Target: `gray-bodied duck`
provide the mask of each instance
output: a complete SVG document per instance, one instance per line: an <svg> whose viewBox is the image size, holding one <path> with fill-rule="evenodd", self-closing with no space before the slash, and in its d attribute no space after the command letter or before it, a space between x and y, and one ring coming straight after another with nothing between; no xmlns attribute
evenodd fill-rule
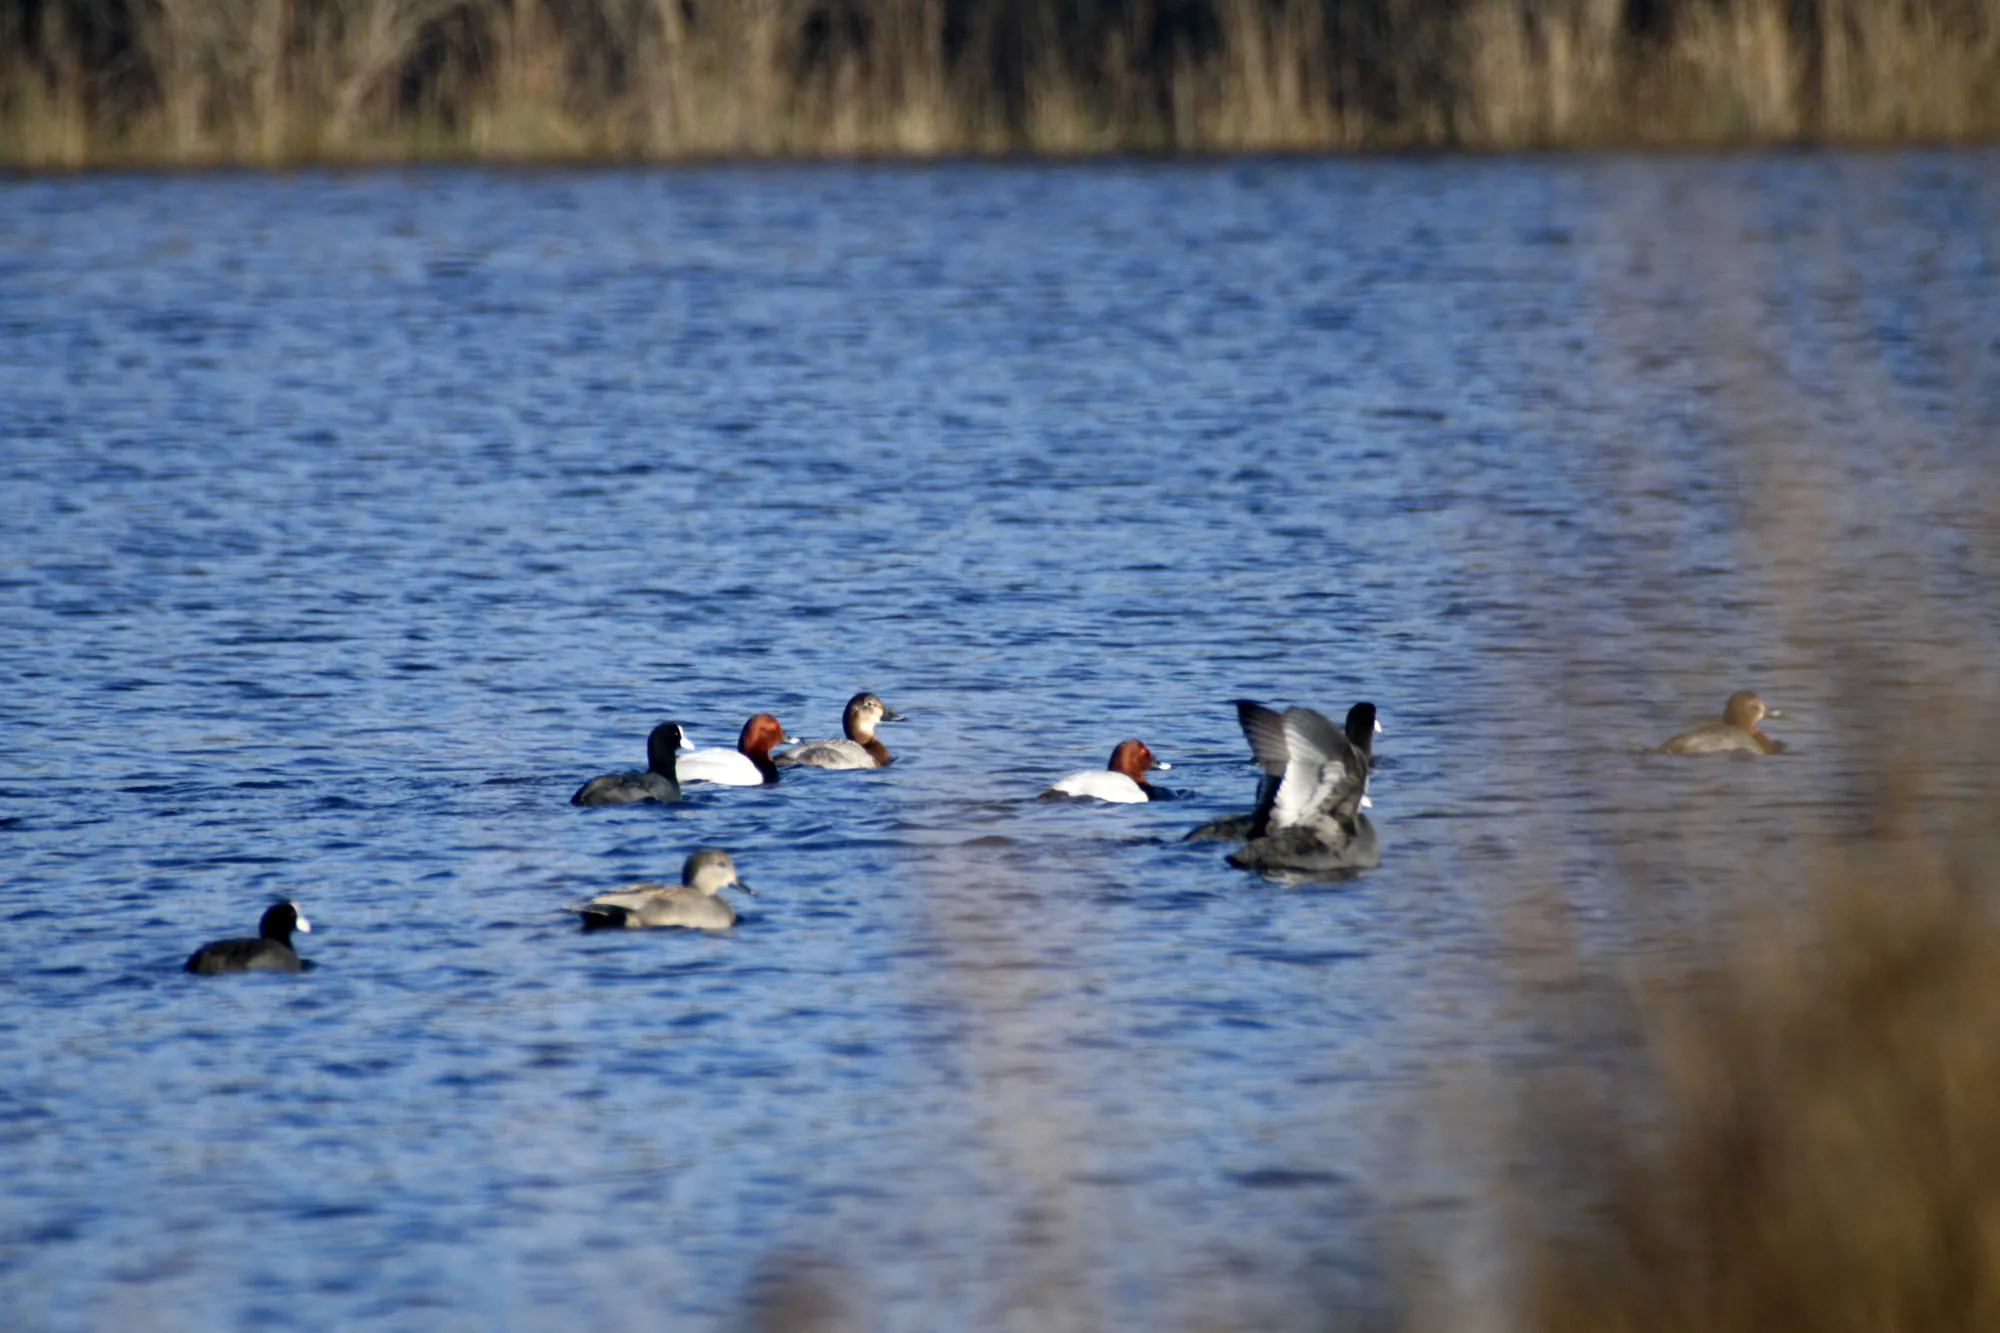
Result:
<svg viewBox="0 0 2000 1333"><path fill-rule="evenodd" d="M679 927L714 931L728 929L738 918L732 905L718 894L722 888L734 885L754 895L756 890L739 877L731 853L717 848L702 848L686 857L678 886L643 881L603 893L585 903L565 909L581 915L584 929L615 928Z"/></svg>
<svg viewBox="0 0 2000 1333"><path fill-rule="evenodd" d="M877 724L907 720L870 691L852 696L845 707L843 717L844 737L808 741L773 757L779 767L800 765L831 769L862 769L886 766L893 761L891 754L875 733Z"/></svg>

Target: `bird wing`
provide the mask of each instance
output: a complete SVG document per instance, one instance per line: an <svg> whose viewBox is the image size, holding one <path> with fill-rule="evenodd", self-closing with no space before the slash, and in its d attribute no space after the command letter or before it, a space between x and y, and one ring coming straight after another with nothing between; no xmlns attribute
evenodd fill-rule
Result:
<svg viewBox="0 0 2000 1333"><path fill-rule="evenodd" d="M1283 778L1273 796L1268 825L1274 832L1327 814L1352 820L1365 786L1368 765L1342 731L1316 710L1293 706L1282 715L1283 732L1288 759Z"/></svg>
<svg viewBox="0 0 2000 1333"><path fill-rule="evenodd" d="M1265 778L1260 784L1259 803L1252 822L1252 837L1287 828L1326 813L1353 822L1365 785L1368 763L1340 729L1317 711L1295 706L1281 713L1248 700L1236 701L1239 723Z"/></svg>
<svg viewBox="0 0 2000 1333"><path fill-rule="evenodd" d="M1275 801L1288 760L1289 749L1285 739L1282 715L1250 700L1236 700L1235 704L1240 725L1256 761L1262 769L1255 806L1249 817L1247 837L1263 837L1269 828Z"/></svg>
<svg viewBox="0 0 2000 1333"><path fill-rule="evenodd" d="M1235 703L1241 728L1256 760L1265 773L1275 777L1282 777L1290 760L1283 716L1275 711L1249 700L1239 700Z"/></svg>
<svg viewBox="0 0 2000 1333"><path fill-rule="evenodd" d="M640 882L598 894L588 901L583 907L599 906L618 907L630 910L635 910L671 891L674 886L655 882Z"/></svg>

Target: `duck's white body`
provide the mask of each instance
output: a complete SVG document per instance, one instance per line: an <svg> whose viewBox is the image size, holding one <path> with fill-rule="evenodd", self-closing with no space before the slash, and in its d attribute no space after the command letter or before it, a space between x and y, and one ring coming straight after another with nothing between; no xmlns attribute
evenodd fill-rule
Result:
<svg viewBox="0 0 2000 1333"><path fill-rule="evenodd" d="M1157 761L1142 741L1130 737L1115 746L1105 769L1079 771L1065 776L1041 794L1045 797L1068 796L1096 799L1114 803L1136 803L1156 799L1157 792L1144 781L1144 774L1156 768L1164 770L1172 766Z"/></svg>
<svg viewBox="0 0 2000 1333"><path fill-rule="evenodd" d="M1149 793L1127 774L1101 769L1077 771L1064 777L1051 786L1049 792L1076 797L1092 798L1115 803L1138 803L1150 800Z"/></svg>
<svg viewBox="0 0 2000 1333"><path fill-rule="evenodd" d="M703 782L734 786L762 786L767 779L750 758L737 749L713 747L682 754L677 758L675 774L680 783Z"/></svg>
<svg viewBox="0 0 2000 1333"><path fill-rule="evenodd" d="M675 773L680 783L705 782L721 785L747 787L773 784L779 781L779 774L770 757L772 746L782 743L796 743L772 714L758 713L745 722L735 749L709 748L678 756Z"/></svg>

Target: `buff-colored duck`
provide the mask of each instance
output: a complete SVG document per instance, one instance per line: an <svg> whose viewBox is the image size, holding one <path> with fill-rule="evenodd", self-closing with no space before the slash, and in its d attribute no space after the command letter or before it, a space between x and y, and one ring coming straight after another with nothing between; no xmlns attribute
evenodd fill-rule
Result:
<svg viewBox="0 0 2000 1333"><path fill-rule="evenodd" d="M1738 691L1728 698L1720 720L1707 722L1664 743L1659 749L1665 753L1687 755L1724 753L1738 751L1756 754L1777 753L1783 747L1760 729L1758 722L1765 717L1779 718L1783 716L1779 711L1768 708L1758 695L1751 691Z"/></svg>

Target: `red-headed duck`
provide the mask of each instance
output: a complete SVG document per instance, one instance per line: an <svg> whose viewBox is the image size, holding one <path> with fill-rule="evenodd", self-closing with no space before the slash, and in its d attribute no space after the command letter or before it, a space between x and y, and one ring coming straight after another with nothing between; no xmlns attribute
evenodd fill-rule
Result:
<svg viewBox="0 0 2000 1333"><path fill-rule="evenodd" d="M679 802L680 793L676 772L677 751L689 748L682 727L676 722L662 722L651 731L647 742L648 766L646 771L604 774L588 781L571 798L571 804L582 806L622 804L649 800L666 803Z"/></svg>
<svg viewBox="0 0 2000 1333"><path fill-rule="evenodd" d="M1242 842L1268 833L1269 815L1283 774L1273 775L1267 772L1260 777L1256 808L1249 812L1221 817L1207 822L1188 833L1183 840L1219 840ZM1349 742L1372 767L1372 745L1374 736L1384 731L1373 702L1362 701L1352 706L1346 717L1343 733ZM1364 782L1363 807L1371 807ZM1243 704L1239 703L1239 723L1243 722Z"/></svg>
<svg viewBox="0 0 2000 1333"><path fill-rule="evenodd" d="M184 966L186 972L203 975L265 970L298 973L310 965L296 953L291 943L293 932L310 933L311 924L300 912L295 902L280 901L267 908L260 920L258 937L225 939L208 943L189 957Z"/></svg>
<svg viewBox="0 0 2000 1333"><path fill-rule="evenodd" d="M1379 864L1379 842L1371 822L1362 812L1369 767L1369 756L1320 712L1295 706L1280 713L1247 700L1236 701L1240 725L1257 761L1275 785L1265 782L1244 846L1229 856L1230 864L1249 869L1319 871L1368 868ZM1373 718L1365 733L1372 736Z"/></svg>
<svg viewBox="0 0 2000 1333"><path fill-rule="evenodd" d="M1119 803L1135 803L1155 799L1158 793L1143 777L1151 769L1168 770L1172 765L1156 761L1148 748L1136 738L1121 741L1114 749L1105 769L1079 771L1063 777L1043 793L1043 797L1062 795L1092 798Z"/></svg>
<svg viewBox="0 0 2000 1333"><path fill-rule="evenodd" d="M584 929L613 928L680 927L708 930L728 929L738 918L733 906L718 894L720 889L733 884L754 895L756 890L739 877L730 852L705 847L692 853L683 864L680 885L639 882L603 893L585 903L566 909L581 915Z"/></svg>
<svg viewBox="0 0 2000 1333"><path fill-rule="evenodd" d="M1778 753L1782 746L1763 732L1756 724L1764 717L1782 718L1782 713L1767 707L1758 695L1751 691L1738 691L1728 698L1720 721L1711 721L1667 741L1659 748L1663 753L1690 755L1738 751L1756 754Z"/></svg>
<svg viewBox="0 0 2000 1333"><path fill-rule="evenodd" d="M743 726L736 749L711 748L694 751L677 757L676 770L679 783L706 782L735 786L757 786L777 783L779 776L769 754L774 745L795 743L776 719L768 713L759 713L749 718Z"/></svg>
<svg viewBox="0 0 2000 1333"><path fill-rule="evenodd" d="M832 769L860 769L887 766L891 761L890 752L874 733L877 723L904 721L904 717L891 709L874 693L863 692L852 697L845 707L843 719L844 738L809 741L776 756L774 762L779 766L801 765Z"/></svg>

